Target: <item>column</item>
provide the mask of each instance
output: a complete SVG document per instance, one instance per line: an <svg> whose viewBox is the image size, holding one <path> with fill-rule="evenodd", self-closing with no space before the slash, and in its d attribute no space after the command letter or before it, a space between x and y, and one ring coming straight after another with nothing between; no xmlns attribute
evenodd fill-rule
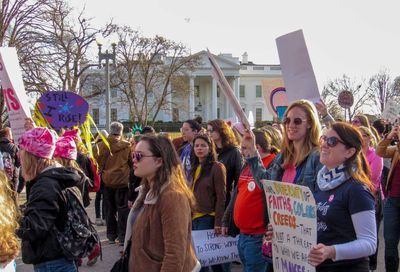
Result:
<svg viewBox="0 0 400 272"><path fill-rule="evenodd" d="M239 76L235 76L234 79L234 89L235 95L239 102L240 102L240 78Z"/></svg>
<svg viewBox="0 0 400 272"><path fill-rule="evenodd" d="M195 78L196 77L192 76L190 78L189 96L189 104L188 119L192 119L194 116L194 106L195 108L194 101L194 82Z"/></svg>
<svg viewBox="0 0 400 272"><path fill-rule="evenodd" d="M167 87L167 94L165 98L166 100L167 108L166 112L168 116L169 116L167 121L171 121L173 120L172 115L173 115L172 100L172 90L171 83L169 83Z"/></svg>
<svg viewBox="0 0 400 272"><path fill-rule="evenodd" d="M211 99L211 119L216 119L217 117L217 83L215 79L213 77L212 82Z"/></svg>

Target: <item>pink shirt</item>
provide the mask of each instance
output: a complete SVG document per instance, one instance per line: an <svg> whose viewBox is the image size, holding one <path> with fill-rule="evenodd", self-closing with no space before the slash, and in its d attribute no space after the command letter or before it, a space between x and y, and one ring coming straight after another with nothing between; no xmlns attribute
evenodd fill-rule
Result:
<svg viewBox="0 0 400 272"><path fill-rule="evenodd" d="M296 167L293 165L287 165L284 171L282 178L282 182L293 183L295 183L294 182L296 175Z"/></svg>
<svg viewBox="0 0 400 272"><path fill-rule="evenodd" d="M381 188L381 177L383 166L383 161L382 157L377 156L373 147L369 147L368 151L367 152L366 157L370 167L371 173L371 179L374 185L376 190Z"/></svg>

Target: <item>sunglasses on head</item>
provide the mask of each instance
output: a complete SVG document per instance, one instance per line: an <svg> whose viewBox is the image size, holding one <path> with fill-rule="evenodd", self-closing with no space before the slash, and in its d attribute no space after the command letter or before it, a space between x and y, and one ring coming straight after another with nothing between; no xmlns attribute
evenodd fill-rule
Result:
<svg viewBox="0 0 400 272"><path fill-rule="evenodd" d="M284 117L283 124L286 125L287 125L291 123L292 122L296 125L301 125L302 123L307 121L307 119L302 119L297 117L292 119L290 117L286 117L285 119Z"/></svg>
<svg viewBox="0 0 400 272"><path fill-rule="evenodd" d="M342 143L343 145L348 146L345 143L336 137L332 136L333 137L328 137L324 135L323 134L320 138L320 142L327 142L325 143L329 146L327 147L335 147L338 143Z"/></svg>
<svg viewBox="0 0 400 272"><path fill-rule="evenodd" d="M156 157L153 155L145 155L140 152L133 152L132 155L133 159L134 159L139 162L140 161L145 157Z"/></svg>

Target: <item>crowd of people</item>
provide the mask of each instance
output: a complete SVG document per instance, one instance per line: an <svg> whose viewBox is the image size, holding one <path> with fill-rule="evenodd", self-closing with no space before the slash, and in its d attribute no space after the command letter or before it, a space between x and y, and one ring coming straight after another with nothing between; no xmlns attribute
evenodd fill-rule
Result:
<svg viewBox="0 0 400 272"><path fill-rule="evenodd" d="M113 121L109 132L103 131L93 140L93 154L84 145L76 128L59 133L47 128L35 127L32 120L26 120L26 132L14 144L10 128L0 129L0 204L0 263L2 268L14 266L16 258L21 251L23 263L32 264L34 271L77 271L86 256L88 265L94 265L101 254L101 245L95 242L87 254L72 258L60 247L57 233L64 230L69 207L63 193L67 188L78 187L83 207L88 207L91 201L89 192L95 192L96 225L106 225L106 233L109 244L118 243L128 255L128 271L232 271L230 262L202 268L192 245L192 231L212 229L218 235L238 237L238 251L243 272L273 272L270 247L274 232L269 220L267 203L261 180L265 179L306 186L313 192L317 207L317 244L312 246L307 261L319 271L368 271L377 269L378 232L383 217L386 271L399 271L398 245L400 237L400 126L380 119L371 124L366 116L359 114L349 123L332 119L322 101L316 105L306 100L294 101L287 109L282 121L253 130L218 119L209 121L205 126L200 118L184 121L181 130L182 136L171 140L167 133L156 133L152 127L136 128L127 139L123 136L123 124ZM27 194L27 202L19 208L17 198L25 185Z"/></svg>

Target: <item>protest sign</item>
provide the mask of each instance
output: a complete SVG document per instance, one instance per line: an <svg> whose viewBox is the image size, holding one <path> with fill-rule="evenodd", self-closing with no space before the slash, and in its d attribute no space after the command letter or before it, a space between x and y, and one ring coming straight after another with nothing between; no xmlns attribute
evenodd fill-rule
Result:
<svg viewBox="0 0 400 272"><path fill-rule="evenodd" d="M212 75L215 80L229 102L232 106L236 114L240 121L244 126L246 128L250 130L252 128L251 127L248 120L241 107L239 102L235 96L233 91L231 87L225 77L217 62L214 57L207 48L207 55L211 65Z"/></svg>
<svg viewBox="0 0 400 272"><path fill-rule="evenodd" d="M202 267L218 264L231 262L240 260L237 247L238 241L238 237L231 237L217 236L212 228L211 230L206 230L192 231L192 235L195 252L198 259Z"/></svg>
<svg viewBox="0 0 400 272"><path fill-rule="evenodd" d="M63 91L51 91L43 94L40 98L38 102L38 107L41 112L43 116L52 127L56 129L67 127L72 127L76 125L80 125L84 123L87 117L89 106L85 99L75 93Z"/></svg>
<svg viewBox="0 0 400 272"><path fill-rule="evenodd" d="M398 119L400 118L400 105L399 105L393 100L389 100L386 104L384 110L382 114L382 118L383 118L390 121L392 123L393 123Z"/></svg>
<svg viewBox="0 0 400 272"><path fill-rule="evenodd" d="M287 92L289 103L301 99L307 99L313 102L317 102L320 101L320 94L307 48L302 30L300 30L278 37L276 40L285 86Z"/></svg>
<svg viewBox="0 0 400 272"><path fill-rule="evenodd" d="M22 80L22 76L17 55L16 49L11 47L0 47L0 75L1 85L7 108L8 116L14 139L17 143L19 137L25 132L24 123L25 125L25 119L31 117L28 100Z"/></svg>
<svg viewBox="0 0 400 272"><path fill-rule="evenodd" d="M279 78L270 78L268 79L262 80L262 86L263 96L267 107L269 111L274 117L278 117L278 112L277 108L280 107L286 107L289 105L286 90L284 87L283 79Z"/></svg>
<svg viewBox="0 0 400 272"><path fill-rule="evenodd" d="M266 196L268 208L269 220L273 227L274 236L272 248L272 254L274 269L275 272L299 271L306 272L314 272L315 268L308 263L308 255L311 247L317 243L317 230L316 207L314 198L312 193L308 187L287 183L263 180L264 189Z"/></svg>

